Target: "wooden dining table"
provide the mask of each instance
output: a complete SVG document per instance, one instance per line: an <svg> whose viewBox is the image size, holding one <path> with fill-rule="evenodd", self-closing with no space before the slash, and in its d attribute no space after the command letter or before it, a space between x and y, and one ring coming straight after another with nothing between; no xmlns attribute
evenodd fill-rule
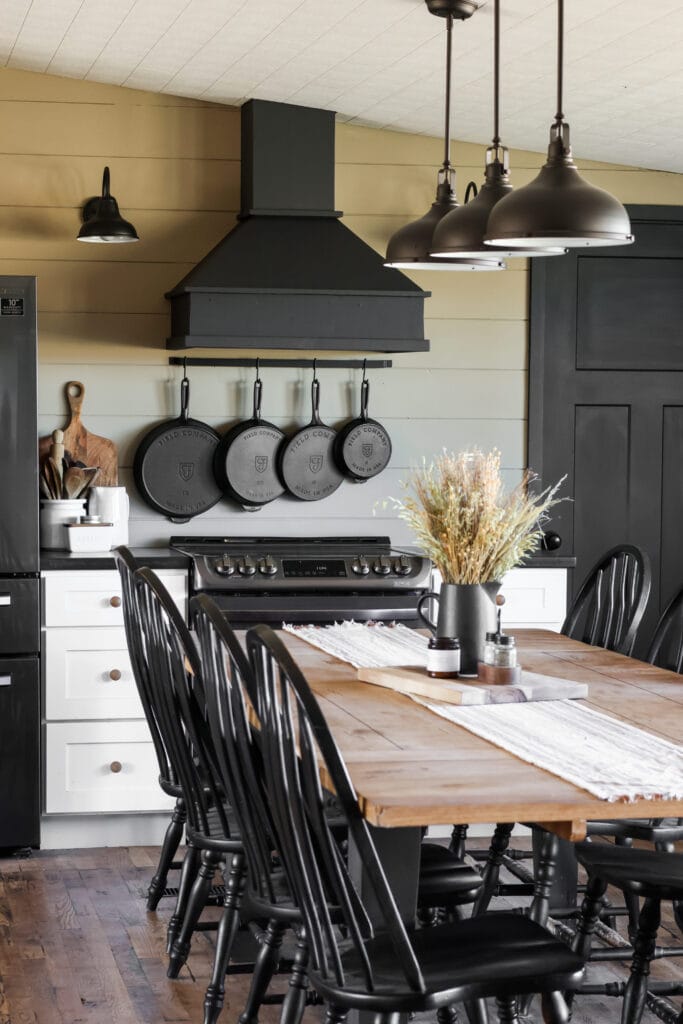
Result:
<svg viewBox="0 0 683 1024"><path fill-rule="evenodd" d="M607 802L545 770L532 765L439 716L400 693L357 680L355 668L285 632L282 637L303 670L320 703L334 737L345 760L365 819L369 824L383 865L405 920L414 919L423 826L451 824L534 823L547 840L541 853L532 914L540 920L547 915L552 885L563 850L565 861L572 842L585 838L587 821L626 818L683 817L683 800L641 800L634 802ZM526 670L588 684L588 697L582 703L677 744L683 734L683 677L640 661L575 641L549 630L514 630L521 664ZM358 864L355 881L373 908L373 894ZM332 785L321 763L321 780L328 789Z"/></svg>

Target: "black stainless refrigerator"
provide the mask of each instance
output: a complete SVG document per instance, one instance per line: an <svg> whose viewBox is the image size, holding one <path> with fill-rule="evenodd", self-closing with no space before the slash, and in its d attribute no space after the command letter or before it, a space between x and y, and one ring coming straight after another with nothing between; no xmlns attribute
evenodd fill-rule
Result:
<svg viewBox="0 0 683 1024"><path fill-rule="evenodd" d="M38 499L36 278L0 276L0 849L39 846L40 834L40 675L39 670L40 612Z"/></svg>

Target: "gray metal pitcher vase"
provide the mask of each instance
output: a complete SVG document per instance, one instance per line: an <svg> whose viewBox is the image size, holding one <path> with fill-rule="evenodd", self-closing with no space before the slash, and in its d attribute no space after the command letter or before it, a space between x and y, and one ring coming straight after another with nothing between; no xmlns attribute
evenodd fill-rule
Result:
<svg viewBox="0 0 683 1024"><path fill-rule="evenodd" d="M461 649L461 674L476 675L478 661L483 660L485 634L496 630L496 598L501 585L498 581L480 584L442 584L440 592L429 592L420 598L417 608L419 616L437 637L458 638ZM422 610L424 604L431 599L438 603L438 614L436 623L432 622Z"/></svg>

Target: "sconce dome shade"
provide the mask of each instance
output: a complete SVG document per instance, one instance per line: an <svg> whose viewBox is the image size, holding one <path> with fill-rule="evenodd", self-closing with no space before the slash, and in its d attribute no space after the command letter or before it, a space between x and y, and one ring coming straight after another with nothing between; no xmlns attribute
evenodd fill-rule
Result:
<svg viewBox="0 0 683 1024"><path fill-rule="evenodd" d="M100 243L123 243L140 241L136 230L132 224L121 217L116 199L109 192L109 168L105 167L103 176L102 195L91 198L85 203L82 213L83 223L77 237L78 241Z"/></svg>
<svg viewBox="0 0 683 1024"><path fill-rule="evenodd" d="M120 216L116 201L111 197L107 200L99 200L100 207L94 215L84 222L77 237L78 241L108 243L122 243L139 241L139 237L133 225ZM113 209L108 208L113 205Z"/></svg>
<svg viewBox="0 0 683 1024"><path fill-rule="evenodd" d="M484 241L491 212L496 205L513 191L508 175L500 161L496 160L486 165L486 178L475 198L453 210L440 220L435 229L432 241L431 256L438 258L475 258L485 256L489 251L498 258L560 255L565 252L565 248L546 246L532 248L528 245L522 248L486 245Z"/></svg>
<svg viewBox="0 0 683 1024"><path fill-rule="evenodd" d="M585 181L574 164L568 144L563 146L563 125L554 125L547 161L535 179L527 185L514 191L496 204L490 214L485 240L487 246L506 247L555 246L560 247L603 246L629 244L634 240L629 217L623 205L611 194Z"/></svg>
<svg viewBox="0 0 683 1024"><path fill-rule="evenodd" d="M487 259L487 254L482 252L477 258L464 260L450 259L444 260L436 259L429 254L436 226L452 211L460 208L451 200L441 200L437 199L423 217L404 226L394 233L389 241L384 265L398 269L427 270L495 270L504 269L504 265L493 251Z"/></svg>

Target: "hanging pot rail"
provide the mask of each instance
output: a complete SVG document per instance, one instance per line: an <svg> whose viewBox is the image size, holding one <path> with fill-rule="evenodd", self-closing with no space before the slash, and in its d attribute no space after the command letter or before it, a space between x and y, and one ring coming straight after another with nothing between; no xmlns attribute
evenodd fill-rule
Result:
<svg viewBox="0 0 683 1024"><path fill-rule="evenodd" d="M179 357L169 357L169 365L173 366L194 367L202 366L209 367L243 367L247 368L266 367L284 367L310 369L314 367L314 363L319 368L342 369L363 369L364 365L368 369L383 369L392 367L392 360L352 359L288 359L247 357L239 358Z"/></svg>

